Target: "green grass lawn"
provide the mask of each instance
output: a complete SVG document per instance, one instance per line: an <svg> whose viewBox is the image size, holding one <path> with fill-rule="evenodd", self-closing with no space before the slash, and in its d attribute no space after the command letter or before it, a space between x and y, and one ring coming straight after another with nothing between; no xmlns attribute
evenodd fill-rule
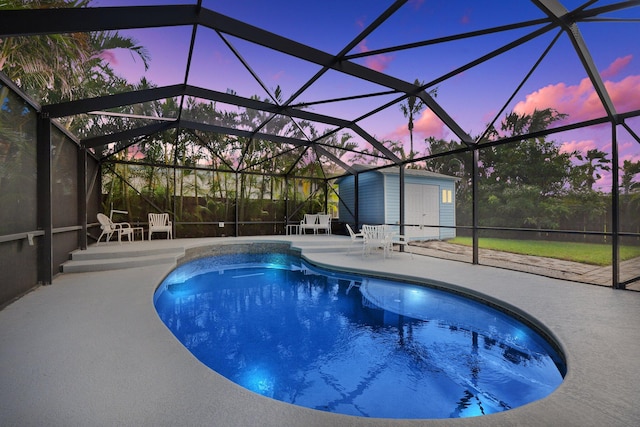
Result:
<svg viewBox="0 0 640 427"><path fill-rule="evenodd" d="M490 249L512 253L545 257L565 260L601 266L611 265L612 252L611 245L569 242L547 241L516 240L489 238L479 238L479 247L485 249ZM620 246L620 261L640 257L640 246ZM471 246L473 240L469 237L457 237L447 241L450 243Z"/></svg>

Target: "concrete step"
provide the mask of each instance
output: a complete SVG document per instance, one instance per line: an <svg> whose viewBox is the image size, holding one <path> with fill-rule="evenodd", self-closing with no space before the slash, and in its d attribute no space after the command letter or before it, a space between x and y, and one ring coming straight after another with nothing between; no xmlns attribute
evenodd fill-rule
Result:
<svg viewBox="0 0 640 427"><path fill-rule="evenodd" d="M95 248L91 251L83 250L77 250L71 253L71 260L78 261L99 260L136 257L143 256L149 256L175 254L184 254L184 248L176 247L145 248L141 250L137 248L127 248L126 243L121 246L115 247L114 246L102 248L98 252Z"/></svg>
<svg viewBox="0 0 640 427"><path fill-rule="evenodd" d="M61 269L62 273L72 273L113 270L142 267L146 266L170 263L175 264L180 257L184 256L184 248L150 248L143 250L129 249L119 247L117 248L103 249L98 252L78 251L72 252L70 260L62 264Z"/></svg>
<svg viewBox="0 0 640 427"><path fill-rule="evenodd" d="M126 242L119 244L113 241L107 244L93 245L87 250L77 250L71 253L70 259L61 266L62 273L70 273L126 269L168 263L176 263L185 253L185 244L169 240L150 241L143 241L130 243ZM343 236L324 236L318 235L302 240L293 241L291 246L299 248L306 253L348 253L351 244L350 239ZM351 249L355 253L361 251L361 247L355 247Z"/></svg>
<svg viewBox="0 0 640 427"><path fill-rule="evenodd" d="M351 241L343 236L335 237L331 235L327 236L321 235L323 236L315 236L310 239L306 239L302 241L293 241L292 246L300 249L307 253L315 252L316 253L339 253L348 251Z"/></svg>
<svg viewBox="0 0 640 427"><path fill-rule="evenodd" d="M338 253L347 252L349 249L349 247L343 244L341 245L322 245L324 246L318 245L316 246L298 245L297 244L292 246L298 247L306 253Z"/></svg>

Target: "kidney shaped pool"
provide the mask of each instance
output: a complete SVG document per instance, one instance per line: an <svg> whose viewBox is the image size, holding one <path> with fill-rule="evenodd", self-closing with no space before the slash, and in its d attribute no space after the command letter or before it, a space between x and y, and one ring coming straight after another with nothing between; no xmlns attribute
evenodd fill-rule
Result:
<svg viewBox="0 0 640 427"><path fill-rule="evenodd" d="M508 410L545 397L559 386L566 371L562 355L537 331L503 311L469 298L432 287L336 272L314 267L297 257L286 254L239 254L219 256L187 262L170 273L156 291L154 301L160 318L182 344L205 365L234 382L261 395L300 406L355 416L389 418L451 418L477 416Z"/></svg>

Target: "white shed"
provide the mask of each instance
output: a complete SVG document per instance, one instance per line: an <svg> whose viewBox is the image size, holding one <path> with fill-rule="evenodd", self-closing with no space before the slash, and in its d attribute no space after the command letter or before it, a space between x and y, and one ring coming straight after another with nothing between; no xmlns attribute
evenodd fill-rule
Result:
<svg viewBox="0 0 640 427"><path fill-rule="evenodd" d="M456 236L455 201L455 184L459 178L417 169L405 169L405 227L404 234L415 240L449 239ZM400 224L400 187L398 166L358 174L358 208L359 224ZM354 176L349 176L338 179L340 199L339 210L339 218L341 222L355 224L355 197ZM356 168L363 169L362 165Z"/></svg>

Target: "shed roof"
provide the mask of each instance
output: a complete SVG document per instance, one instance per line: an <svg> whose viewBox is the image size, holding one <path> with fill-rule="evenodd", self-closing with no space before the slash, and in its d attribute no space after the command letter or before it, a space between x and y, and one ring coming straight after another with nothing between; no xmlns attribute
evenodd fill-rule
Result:
<svg viewBox="0 0 640 427"><path fill-rule="evenodd" d="M454 181L460 181L461 178L421 169L405 168L405 177L407 176L426 177ZM374 167L367 165L355 164L357 165L352 165L353 169L361 173L367 172L369 170L385 175L399 175L400 171L399 167L395 166L388 167L380 169L374 169ZM337 179L338 183L342 181L344 177Z"/></svg>
<svg viewBox="0 0 640 427"><path fill-rule="evenodd" d="M409 176L426 177L448 180L459 181L461 178L421 169L406 168L404 172L405 176ZM399 175L400 172L399 167L390 167L388 168L380 169L379 172L385 175Z"/></svg>

